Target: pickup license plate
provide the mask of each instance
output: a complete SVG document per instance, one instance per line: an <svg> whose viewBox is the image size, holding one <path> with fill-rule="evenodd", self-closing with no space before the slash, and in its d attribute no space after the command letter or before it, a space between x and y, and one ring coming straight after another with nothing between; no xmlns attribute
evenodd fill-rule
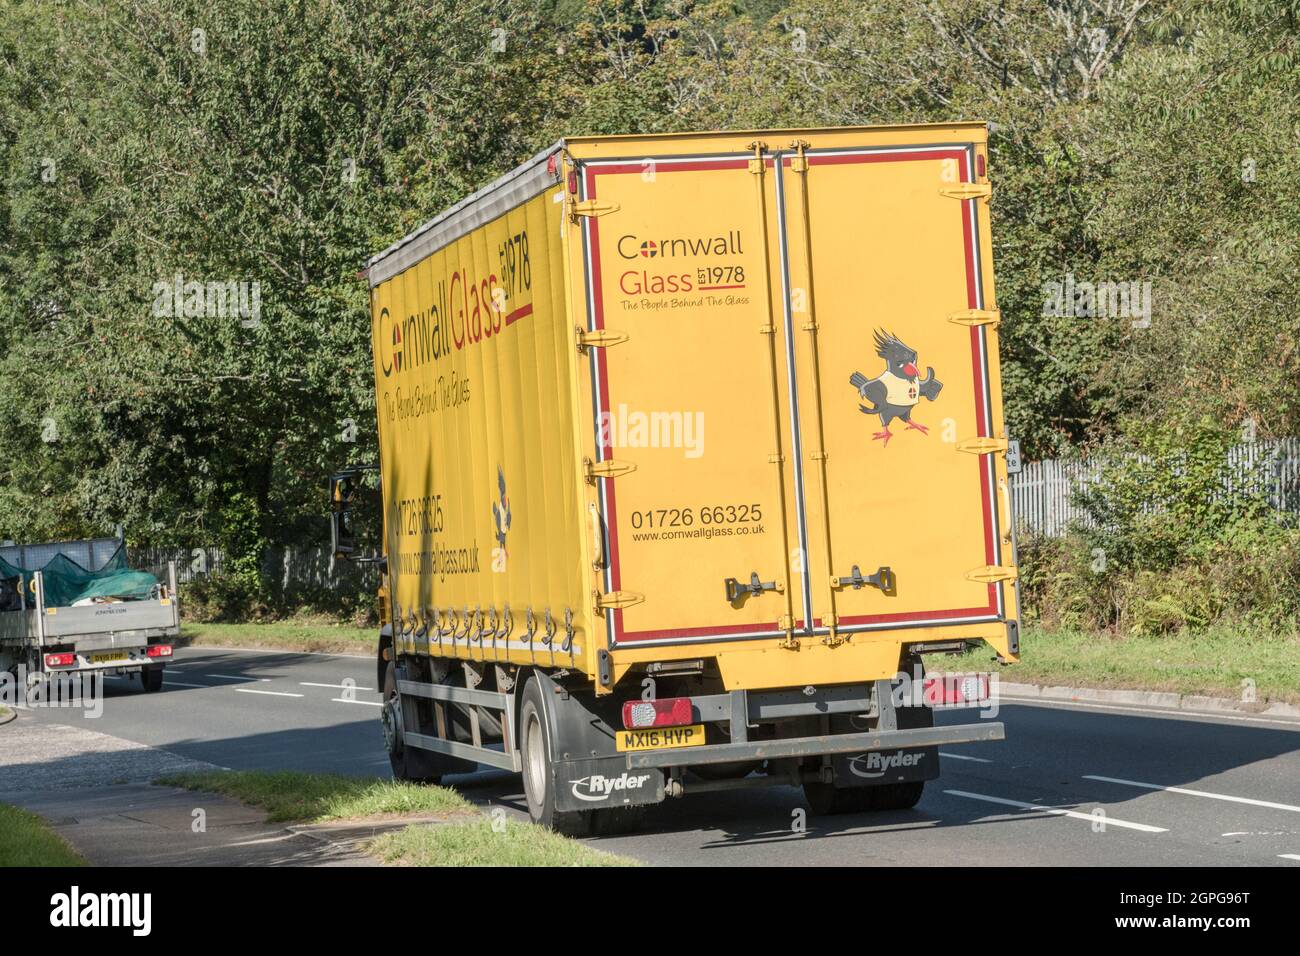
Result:
<svg viewBox="0 0 1300 956"><path fill-rule="evenodd" d="M95 653L91 655L91 661L96 664L120 661L125 661L129 659L129 654L124 651L109 652Z"/></svg>
<svg viewBox="0 0 1300 956"><path fill-rule="evenodd" d="M703 724L677 727L667 727L636 730L618 730L616 736L616 746L618 751L622 752L699 746L705 744L705 730Z"/></svg>

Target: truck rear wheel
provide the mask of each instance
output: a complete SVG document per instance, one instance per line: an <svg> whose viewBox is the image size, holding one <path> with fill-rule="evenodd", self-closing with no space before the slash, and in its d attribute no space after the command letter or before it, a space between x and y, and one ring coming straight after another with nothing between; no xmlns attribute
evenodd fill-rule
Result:
<svg viewBox="0 0 1300 956"><path fill-rule="evenodd" d="M530 678L523 691L520 715L520 738L525 796L531 820L535 823L572 836L586 835L590 827L592 815L590 811L557 811L556 805L555 781L550 758L552 751L549 726L543 704L543 695L540 681Z"/></svg>
<svg viewBox="0 0 1300 956"><path fill-rule="evenodd" d="M816 781L806 781L803 786L806 801L815 815L831 815L871 811L878 808L875 801L875 792L883 787L837 787L833 784Z"/></svg>
<svg viewBox="0 0 1300 956"><path fill-rule="evenodd" d="M401 706L397 691L395 665L389 661L385 672L382 717L385 741L394 778L402 781L435 785L441 781L441 774L437 765L437 755L430 752L406 747L402 738Z"/></svg>
<svg viewBox="0 0 1300 956"><path fill-rule="evenodd" d="M141 669L140 676L144 692L156 692L162 689L163 683L163 666L160 665L156 666L146 666Z"/></svg>
<svg viewBox="0 0 1300 956"><path fill-rule="evenodd" d="M925 781L911 781L888 784L870 789L877 791L875 797L873 809L880 810L899 810L913 808L919 801L923 792Z"/></svg>

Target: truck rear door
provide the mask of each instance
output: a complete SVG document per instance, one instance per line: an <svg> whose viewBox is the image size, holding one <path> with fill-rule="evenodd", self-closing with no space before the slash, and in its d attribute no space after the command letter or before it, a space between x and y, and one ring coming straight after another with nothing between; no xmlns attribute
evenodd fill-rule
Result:
<svg viewBox="0 0 1300 956"><path fill-rule="evenodd" d="M839 633L997 620L1004 612L1006 583L1011 579L1009 529L999 512L1006 495L1000 396L996 396L996 314L984 300L979 230L987 227L986 186L975 173L983 161L972 144L816 150L794 143L781 168L783 226L791 257L791 286L807 290L804 313L796 315L800 419L795 423L812 458L804 488L810 537L806 603L812 607L815 632Z"/></svg>
<svg viewBox="0 0 1300 956"><path fill-rule="evenodd" d="M773 316L779 309L769 233L776 220L772 176L753 174L744 154L585 163L581 180L590 333L618 343L589 348L596 464L605 534L605 592L636 601L606 612L615 646L780 636L792 623L786 512L789 495L785 402L775 383L786 375Z"/></svg>

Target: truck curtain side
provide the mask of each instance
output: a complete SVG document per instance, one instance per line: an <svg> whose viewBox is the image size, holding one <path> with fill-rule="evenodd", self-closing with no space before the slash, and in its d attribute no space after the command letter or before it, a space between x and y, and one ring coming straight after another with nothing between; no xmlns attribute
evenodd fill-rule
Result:
<svg viewBox="0 0 1300 956"><path fill-rule="evenodd" d="M759 778L803 783L816 810L910 805L937 770L935 745L1002 737L996 722L934 729L930 708L898 693L896 675L918 665L922 654L986 642L1008 663L1019 655L1017 575L1006 468L989 232L986 129L981 123L920 126L565 139L374 257L369 266L386 565L379 664L387 739L396 774L426 780L479 762L523 772L533 818L552 825L597 819L589 811L642 805L691 790L751 785Z"/></svg>

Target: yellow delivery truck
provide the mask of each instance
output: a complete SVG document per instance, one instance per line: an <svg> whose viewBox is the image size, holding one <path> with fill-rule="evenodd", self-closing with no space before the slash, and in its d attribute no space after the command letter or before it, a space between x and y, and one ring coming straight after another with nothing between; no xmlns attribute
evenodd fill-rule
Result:
<svg viewBox="0 0 1300 956"><path fill-rule="evenodd" d="M385 738L396 776L425 781L484 765L520 772L533 819L568 832L636 818L641 807L692 792L767 783L801 785L814 812L910 807L938 772L937 746L1002 738L1002 724L981 719L935 727L934 706L987 699L987 678L945 684L923 676L922 656L987 643L1004 662L1019 656L1017 574L1007 475L988 208L987 134L984 124L566 138L420 227L368 261L383 512L378 670ZM356 550L353 509L361 484L355 469L331 478L335 554Z"/></svg>

